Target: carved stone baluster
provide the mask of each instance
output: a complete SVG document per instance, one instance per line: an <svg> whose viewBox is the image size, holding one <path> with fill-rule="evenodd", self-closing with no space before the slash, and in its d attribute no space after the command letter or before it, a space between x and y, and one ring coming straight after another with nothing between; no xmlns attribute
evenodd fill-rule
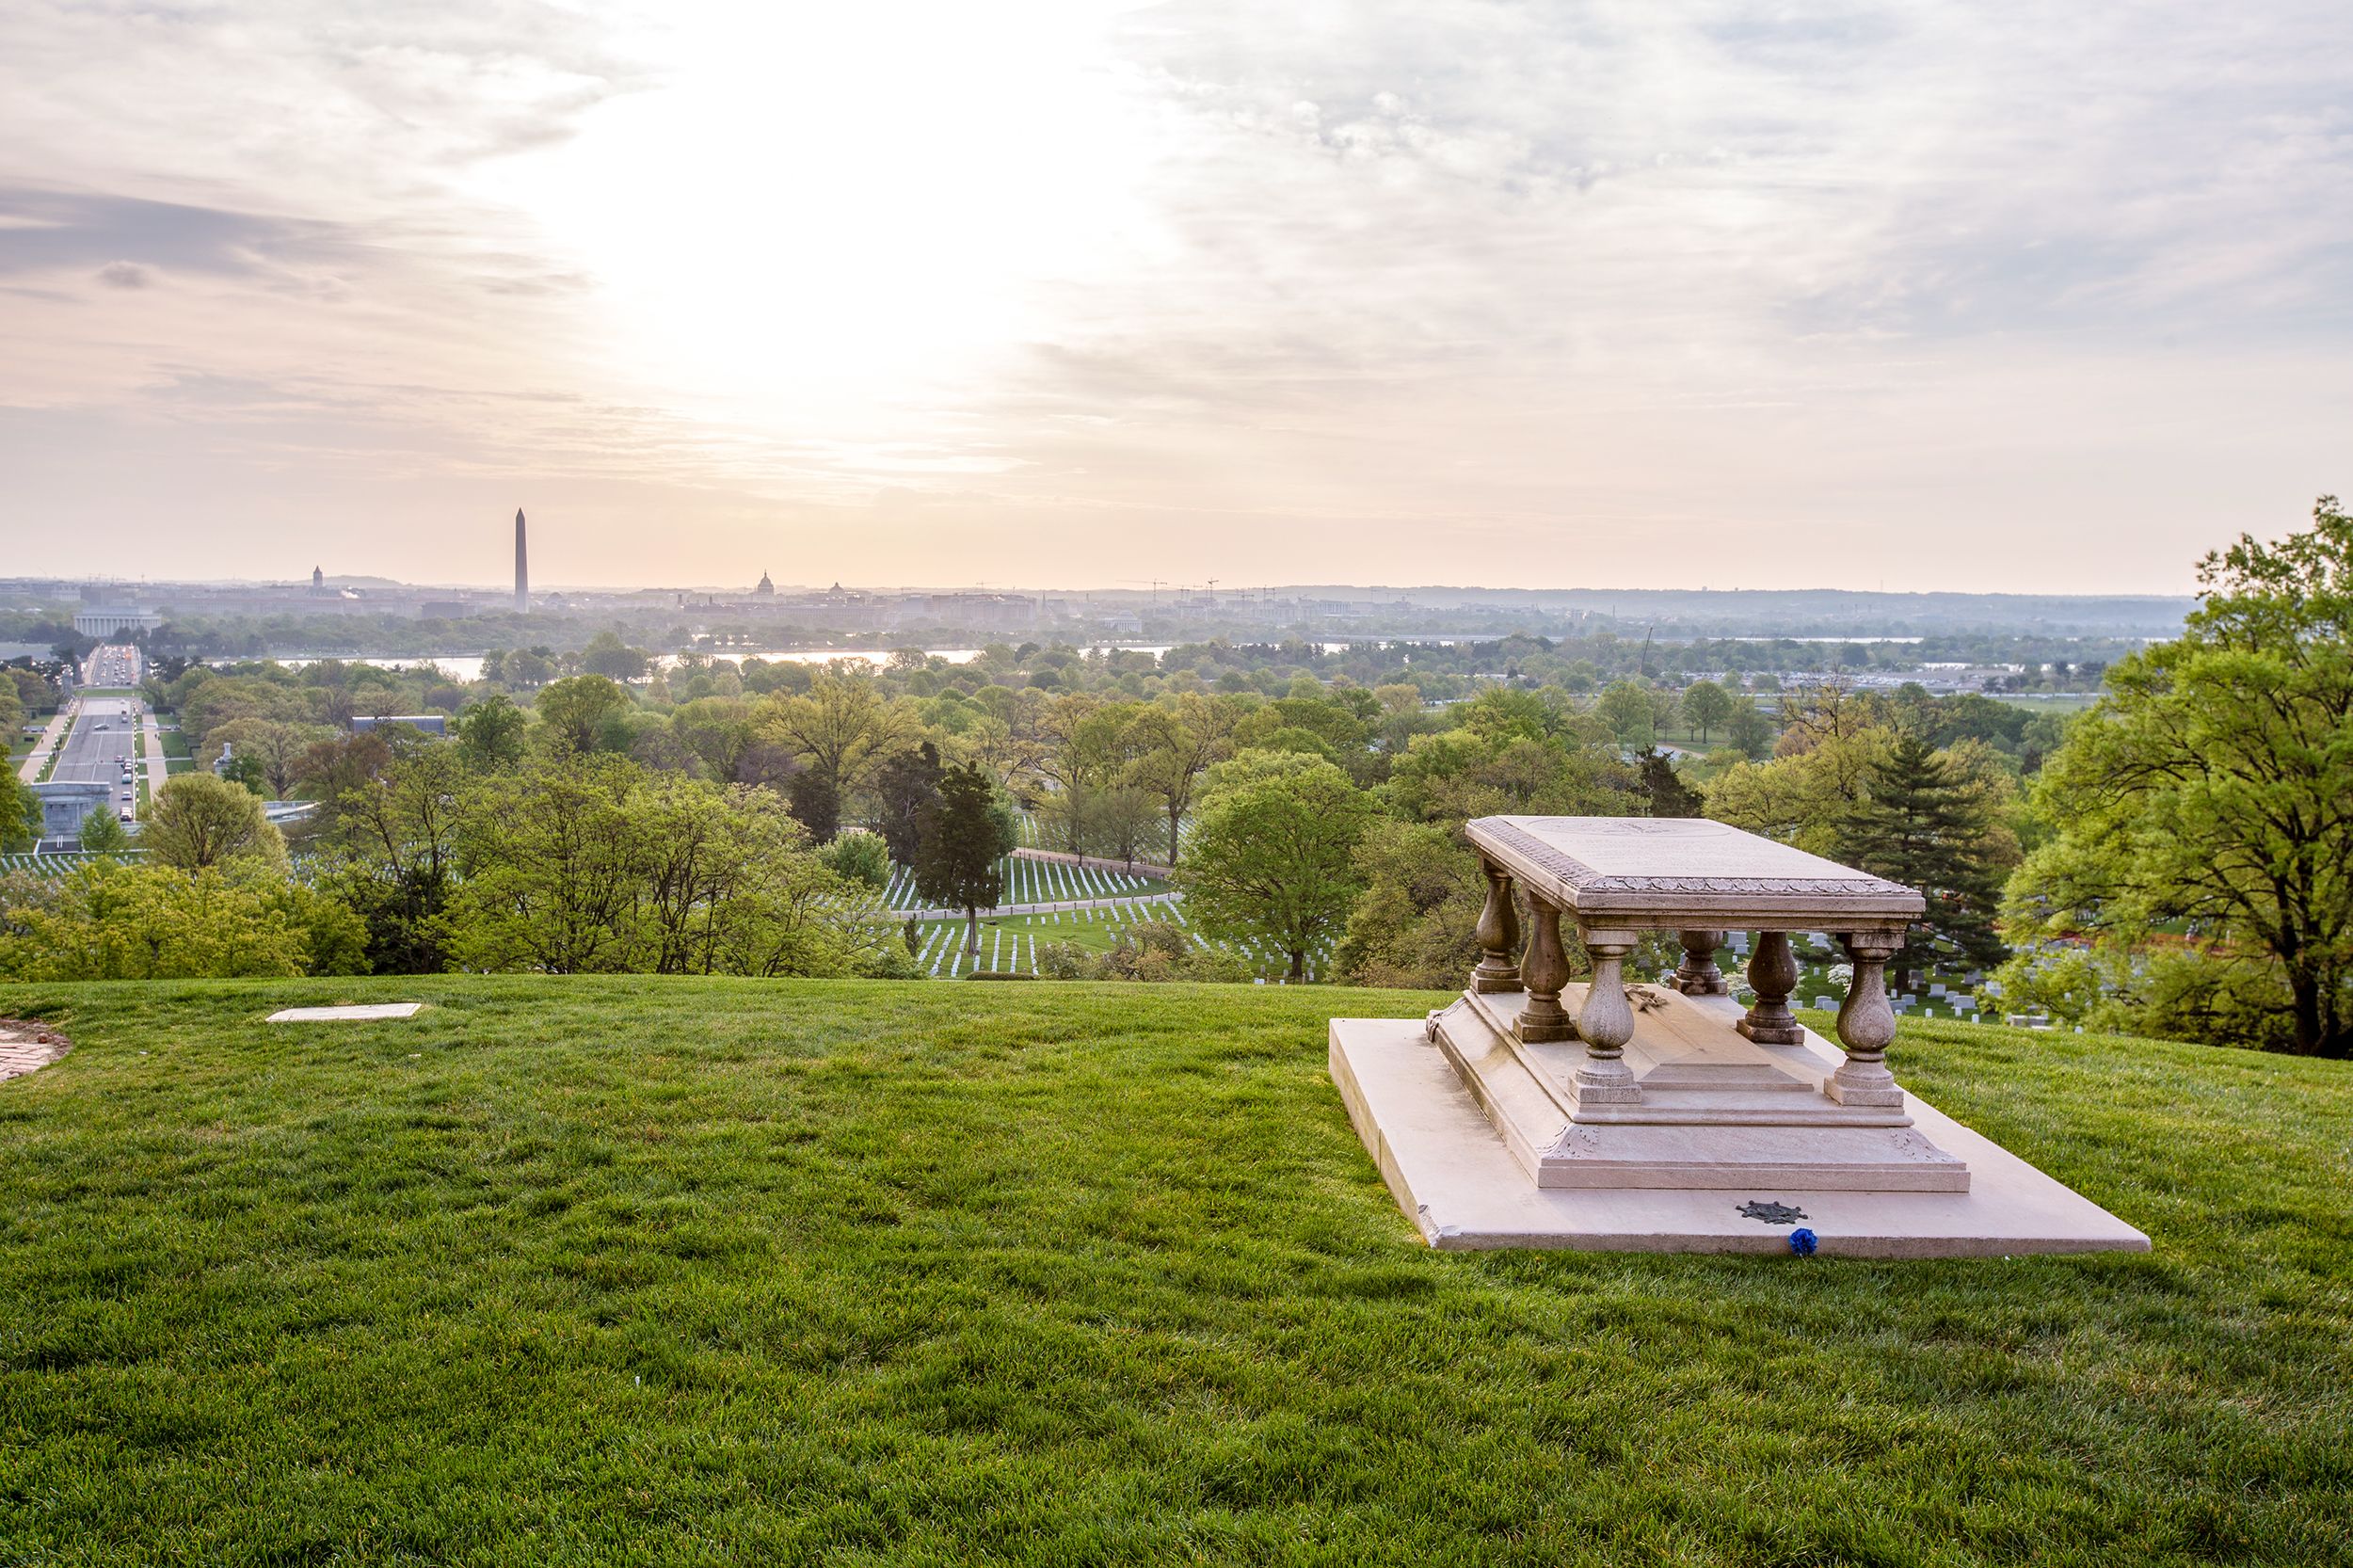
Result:
<svg viewBox="0 0 2353 1568"><path fill-rule="evenodd" d="M1716 962L1715 954L1724 934L1712 930L1686 930L1678 934L1685 954L1684 962L1674 976L1675 987L1688 996L1726 994L1729 989L1728 982Z"/></svg>
<svg viewBox="0 0 2353 1568"><path fill-rule="evenodd" d="M1593 977L1577 1022L1577 1032L1587 1044L1587 1053L1574 1077L1578 1097L1584 1103L1630 1103L1641 1100L1640 1086L1623 1058L1623 1048L1634 1032L1635 1019L1624 984L1623 963L1638 940L1637 933L1621 931L1584 931L1581 938L1593 961Z"/></svg>
<svg viewBox="0 0 2353 1568"><path fill-rule="evenodd" d="M1823 1085L1826 1095L1843 1104L1881 1107L1900 1107L1905 1096L1884 1064L1884 1051L1897 1033L1897 1017L1885 993L1884 966L1901 947L1901 936L1879 933L1842 935L1841 941L1852 962L1853 974L1835 1026L1848 1059Z"/></svg>
<svg viewBox="0 0 2353 1568"><path fill-rule="evenodd" d="M1757 999L1736 1027L1740 1034L1760 1044L1793 1045L1801 1043L1804 1037L1802 1029L1788 1005L1788 999L1798 981L1799 971L1786 932L1768 931L1759 933L1755 951L1746 973Z"/></svg>
<svg viewBox="0 0 2353 1568"><path fill-rule="evenodd" d="M1529 1043L1560 1042L1576 1037L1577 1027L1560 1004L1560 993L1570 973L1560 936L1561 910L1531 894L1531 938L1520 970L1528 998L1515 1026L1520 1040Z"/></svg>
<svg viewBox="0 0 2353 1568"><path fill-rule="evenodd" d="M1489 888L1474 933L1484 955L1472 972L1471 990L1481 993L1515 992L1523 989L1519 963L1520 933L1511 872L1492 859L1481 858Z"/></svg>

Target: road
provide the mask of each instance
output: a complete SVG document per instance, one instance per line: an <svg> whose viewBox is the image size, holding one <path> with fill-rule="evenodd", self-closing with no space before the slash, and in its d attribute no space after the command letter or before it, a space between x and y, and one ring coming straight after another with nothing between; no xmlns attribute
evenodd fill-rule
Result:
<svg viewBox="0 0 2353 1568"><path fill-rule="evenodd" d="M136 761L141 749L139 730L142 703L136 696L86 695L78 699L72 728L48 780L54 783L96 782L110 786L110 801L119 813L132 807L135 786L121 782L123 760ZM86 687L135 686L141 671L137 650L125 645L99 648L85 661Z"/></svg>

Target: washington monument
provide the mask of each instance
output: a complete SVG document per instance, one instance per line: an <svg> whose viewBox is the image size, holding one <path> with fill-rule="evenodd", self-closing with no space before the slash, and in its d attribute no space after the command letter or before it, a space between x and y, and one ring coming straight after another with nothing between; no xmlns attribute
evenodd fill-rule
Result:
<svg viewBox="0 0 2353 1568"><path fill-rule="evenodd" d="M528 608L528 580L525 516L520 507L515 516L515 567L514 607L517 612L526 612Z"/></svg>

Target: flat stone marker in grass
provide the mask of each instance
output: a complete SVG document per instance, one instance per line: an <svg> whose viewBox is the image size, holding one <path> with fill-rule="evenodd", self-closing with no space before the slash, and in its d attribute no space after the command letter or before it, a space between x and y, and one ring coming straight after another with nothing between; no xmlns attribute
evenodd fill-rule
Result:
<svg viewBox="0 0 2353 1568"><path fill-rule="evenodd" d="M423 1004L415 1002L288 1008L269 1015L265 1021L276 1023L344 1020L368 1021L408 1018L415 1015Z"/></svg>

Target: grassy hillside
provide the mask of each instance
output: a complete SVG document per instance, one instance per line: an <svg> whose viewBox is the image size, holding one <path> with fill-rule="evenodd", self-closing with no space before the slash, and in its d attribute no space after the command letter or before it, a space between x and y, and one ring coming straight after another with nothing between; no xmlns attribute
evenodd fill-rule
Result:
<svg viewBox="0 0 2353 1568"><path fill-rule="evenodd" d="M77 1042L67 1060L0 1092L0 1562L2320 1562L2353 1555L2352 1073L2345 1067L2143 1042L1911 1025L1897 1063L1913 1085L2152 1233L2152 1256L1925 1263L1429 1253L1379 1186L1323 1074L1322 1019L1333 1011L1416 1016L1438 998L1312 989L458 979L0 988L0 1015L45 1016ZM433 1003L411 1023L263 1027L261 1014L287 1003L398 997Z"/></svg>

